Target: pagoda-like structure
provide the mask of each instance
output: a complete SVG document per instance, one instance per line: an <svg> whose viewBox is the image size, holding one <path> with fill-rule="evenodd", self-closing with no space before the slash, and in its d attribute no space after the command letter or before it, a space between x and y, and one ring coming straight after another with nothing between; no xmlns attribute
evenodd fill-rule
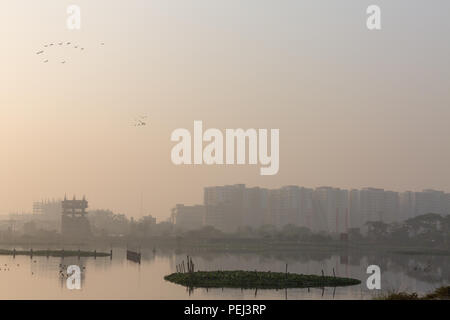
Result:
<svg viewBox="0 0 450 320"><path fill-rule="evenodd" d="M62 209L61 232L63 236L73 238L80 238L87 237L91 235L91 231L89 221L87 218L87 214L88 202L84 196L82 200L77 200L75 195L72 200L68 200L66 196L65 197L61 204Z"/></svg>

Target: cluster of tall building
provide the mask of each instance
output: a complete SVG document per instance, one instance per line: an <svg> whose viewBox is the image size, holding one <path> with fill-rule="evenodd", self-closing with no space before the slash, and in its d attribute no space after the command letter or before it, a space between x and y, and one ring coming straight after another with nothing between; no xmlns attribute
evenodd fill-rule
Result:
<svg viewBox="0 0 450 320"><path fill-rule="evenodd" d="M242 184L224 186L206 187L204 191L204 205L187 206L179 204L172 210L176 226L186 230L196 229L205 226L211 226L226 232L231 232L240 227L250 226L256 228L265 225L273 225L277 227L282 227L289 224L306 227L314 231L323 231L331 233L347 233L349 228L359 228L369 221L381 221L386 223L399 222L422 214L433 213L444 215L450 213L450 194L439 191L429 189L418 192L407 191L402 193L376 188L368 188L348 190L330 187L321 187L313 189L297 186L287 186L277 189L268 189L256 187L248 188Z"/></svg>
<svg viewBox="0 0 450 320"><path fill-rule="evenodd" d="M74 237L85 237L91 235L90 225L87 216L88 201L84 197L80 200L76 200L75 195L71 201L64 196L64 200L47 200L33 203L33 215L30 216L36 225L36 228L47 230L60 230L63 236Z"/></svg>
<svg viewBox="0 0 450 320"><path fill-rule="evenodd" d="M49 220L61 220L62 204L61 206L62 200L60 199L53 199L51 200L43 200L38 202L34 202L33 205L33 215L36 216L40 216L44 217Z"/></svg>

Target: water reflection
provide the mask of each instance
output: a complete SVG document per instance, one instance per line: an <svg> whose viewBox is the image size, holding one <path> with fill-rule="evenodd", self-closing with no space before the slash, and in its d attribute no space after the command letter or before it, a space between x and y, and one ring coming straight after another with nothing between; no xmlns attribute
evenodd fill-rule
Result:
<svg viewBox="0 0 450 320"><path fill-rule="evenodd" d="M157 248L141 249L142 259L140 264L126 259L126 248L113 248L113 257L72 257L58 258L52 257L0 256L0 281L3 285L0 294L0 299L369 299L381 292L367 290L365 283L367 266L373 264L380 266L382 273L382 291L394 290L413 291L423 294L443 285L450 285L450 258L445 256L407 255L383 253L366 254L362 251L341 252L337 253L324 250L304 251L245 253L195 251L189 252L165 248ZM308 274L324 274L361 279L363 284L349 287L288 289L276 290L234 289L220 288L216 289L188 288L168 282L163 279L165 275L176 272L176 266L185 258L188 253L196 263L196 270L210 271L215 270L234 270L238 269L279 272L284 272L286 263L289 265L289 272ZM66 285L68 265L78 265L81 270L81 290L69 290ZM109 252L110 248L95 248L99 251Z"/></svg>

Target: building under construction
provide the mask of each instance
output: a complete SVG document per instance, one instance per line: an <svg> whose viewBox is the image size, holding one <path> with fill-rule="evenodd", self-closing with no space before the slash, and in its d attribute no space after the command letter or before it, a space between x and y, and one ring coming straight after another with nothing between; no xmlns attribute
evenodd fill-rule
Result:
<svg viewBox="0 0 450 320"><path fill-rule="evenodd" d="M82 200L76 200L74 195L73 200L69 200L65 197L61 204L62 208L61 232L64 237L75 238L81 238L91 236L91 231L89 221L87 218L87 214L86 210L88 207L88 203L84 196Z"/></svg>

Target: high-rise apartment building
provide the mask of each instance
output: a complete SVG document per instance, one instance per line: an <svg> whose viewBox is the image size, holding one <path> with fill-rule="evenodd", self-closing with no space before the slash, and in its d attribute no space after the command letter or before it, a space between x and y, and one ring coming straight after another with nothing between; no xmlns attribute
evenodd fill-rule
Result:
<svg viewBox="0 0 450 320"><path fill-rule="evenodd" d="M245 184L236 184L238 185L233 185L210 187L204 188L204 204L206 208L205 225L209 225L217 228L223 231L231 232L242 226L243 226L243 212Z"/></svg>
<svg viewBox="0 0 450 320"><path fill-rule="evenodd" d="M315 228L312 228L322 231L326 231L332 233L338 233L347 232L349 225L348 191L342 189L330 187L319 187L314 190L314 217L316 221Z"/></svg>
<svg viewBox="0 0 450 320"><path fill-rule="evenodd" d="M377 188L368 188L347 190L331 187L320 187L313 189L290 185L275 189L267 189L256 187L248 188L243 184L210 187L204 188L204 207L199 206L187 207L181 206L174 209L185 213L181 215L177 224L184 225L193 228L198 225L210 225L226 232L236 231L240 227L249 226L255 228L268 224L281 228L287 225L293 225L306 227L314 231L323 231L336 234L347 233L349 228L361 228L369 221L381 221L386 223L399 222L421 214L429 213L448 214L450 209L450 194L439 191L428 189L421 192L406 191L401 193ZM204 219L200 224L200 214L202 210Z"/></svg>
<svg viewBox="0 0 450 320"><path fill-rule="evenodd" d="M205 206L201 205L188 206L181 204L177 204L173 211L175 220L175 226L181 229L186 230L192 230L199 229L204 226L204 222L206 213L206 209Z"/></svg>
<svg viewBox="0 0 450 320"><path fill-rule="evenodd" d="M426 189L421 192L415 192L415 216L429 213L444 214L448 214L447 207L448 206L447 201L447 195L443 191L439 191L430 189Z"/></svg>
<svg viewBox="0 0 450 320"><path fill-rule="evenodd" d="M399 211L400 221L406 220L415 216L415 192L409 191L404 191L406 192L401 192L399 195Z"/></svg>
<svg viewBox="0 0 450 320"><path fill-rule="evenodd" d="M266 224L270 224L269 207L269 190L263 188L255 187L253 188L246 188L244 191L243 207L242 224L244 226L250 226L256 228Z"/></svg>

